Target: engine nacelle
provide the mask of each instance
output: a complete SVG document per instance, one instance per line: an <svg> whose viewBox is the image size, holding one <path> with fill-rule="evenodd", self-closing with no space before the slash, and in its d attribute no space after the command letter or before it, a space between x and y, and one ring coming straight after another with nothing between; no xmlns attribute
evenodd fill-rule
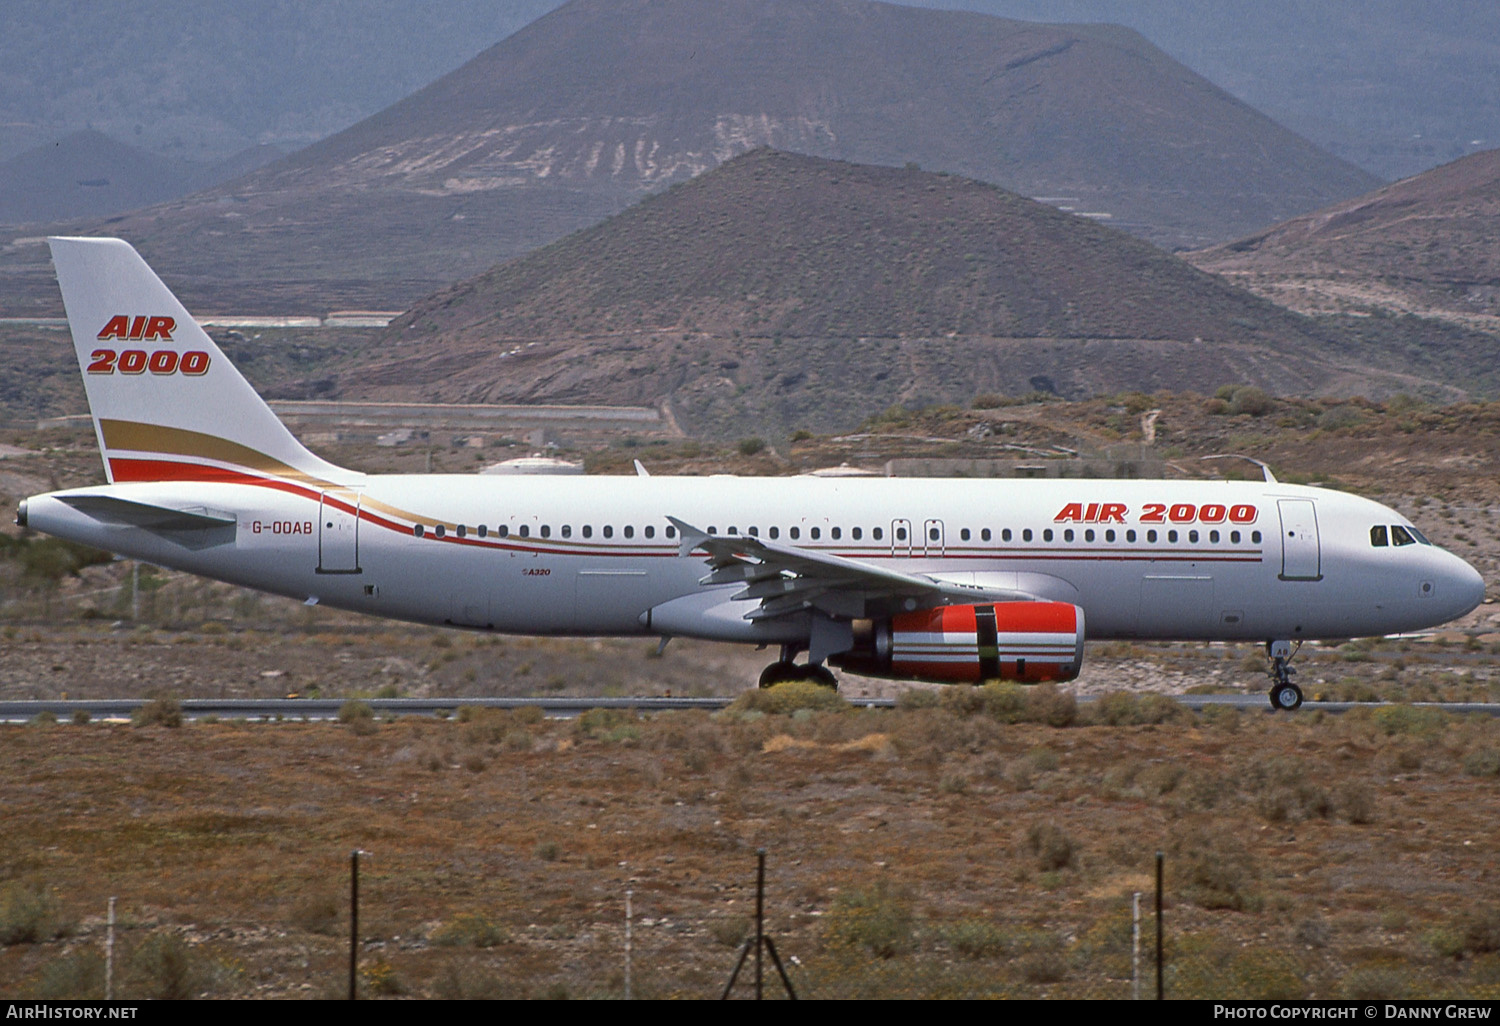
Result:
<svg viewBox="0 0 1500 1026"><path fill-rule="evenodd" d="M854 620L854 645L850 650L830 657L830 662L850 672L872 676L936 682L979 682L998 679L1028 683L1073 680L1081 672L1085 634L1083 611L1076 605L1060 602L1020 601L978 605L955 605L897 615L889 620Z"/></svg>

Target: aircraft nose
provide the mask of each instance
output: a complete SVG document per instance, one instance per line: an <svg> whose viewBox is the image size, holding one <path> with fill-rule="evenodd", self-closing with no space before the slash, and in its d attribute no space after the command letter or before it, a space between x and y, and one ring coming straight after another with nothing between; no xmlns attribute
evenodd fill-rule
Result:
<svg viewBox="0 0 1500 1026"><path fill-rule="evenodd" d="M1449 620L1467 614L1479 605L1485 598L1485 583L1478 571L1464 560L1449 553L1451 562L1444 569L1441 594L1447 598L1453 607Z"/></svg>

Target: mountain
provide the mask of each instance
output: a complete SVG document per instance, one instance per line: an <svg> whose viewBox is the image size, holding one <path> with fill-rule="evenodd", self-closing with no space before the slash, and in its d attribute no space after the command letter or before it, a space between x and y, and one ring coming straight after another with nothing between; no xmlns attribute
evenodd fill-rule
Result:
<svg viewBox="0 0 1500 1026"><path fill-rule="evenodd" d="M389 327L380 348L391 355L342 382L346 397L416 401L664 404L690 433L729 438L801 427L841 431L894 404L968 403L978 393L1050 391L1072 397L1131 389L1212 391L1226 382L1257 383L1279 392L1397 390L1335 355L1317 324L1231 286L1138 239L982 182L942 173L853 164L759 148L642 202L614 218L429 297Z"/></svg>
<svg viewBox="0 0 1500 1026"><path fill-rule="evenodd" d="M111 224L163 270L194 275L205 289L245 280L314 282L330 302L404 303L443 283L544 244L760 144L867 163L949 170L1094 214L1171 249L1221 241L1378 184L1372 176L1319 150L1174 61L1130 30L1111 26L1055 26L855 0L572 0L406 99L236 183Z"/></svg>
<svg viewBox="0 0 1500 1026"><path fill-rule="evenodd" d="M1487 150L1366 194L1278 224L1232 243L1189 255L1192 263L1293 307L1309 311L1417 313L1500 333L1500 215L1500 150Z"/></svg>
<svg viewBox="0 0 1500 1026"><path fill-rule="evenodd" d="M150 204L187 193L195 182L197 168L185 162L165 158L118 141L96 131L85 130L37 147L0 164L0 224L16 224L105 215Z"/></svg>
<svg viewBox="0 0 1500 1026"><path fill-rule="evenodd" d="M168 200L242 176L284 155L278 147L252 146L211 165L172 159L126 144L94 130L84 130L34 148L0 163L0 225L15 225L104 216Z"/></svg>

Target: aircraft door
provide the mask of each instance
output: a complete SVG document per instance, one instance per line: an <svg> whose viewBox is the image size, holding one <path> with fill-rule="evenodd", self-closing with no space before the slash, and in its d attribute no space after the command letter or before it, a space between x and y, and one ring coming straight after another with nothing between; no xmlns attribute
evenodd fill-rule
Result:
<svg viewBox="0 0 1500 1026"><path fill-rule="evenodd" d="M1280 579L1313 581L1321 579L1320 543L1314 501L1300 499L1278 499L1283 551L1283 565Z"/></svg>
<svg viewBox="0 0 1500 1026"><path fill-rule="evenodd" d="M322 492L319 522L319 573L361 573L358 557L358 514L360 499L358 493L345 491L340 493Z"/></svg>
<svg viewBox="0 0 1500 1026"><path fill-rule="evenodd" d="M911 522L905 519L894 519L891 524L891 556L896 557L911 557L913 544Z"/></svg>
<svg viewBox="0 0 1500 1026"><path fill-rule="evenodd" d="M945 553L945 535L943 521L932 519L924 521L923 536L924 554L929 557L942 557Z"/></svg>

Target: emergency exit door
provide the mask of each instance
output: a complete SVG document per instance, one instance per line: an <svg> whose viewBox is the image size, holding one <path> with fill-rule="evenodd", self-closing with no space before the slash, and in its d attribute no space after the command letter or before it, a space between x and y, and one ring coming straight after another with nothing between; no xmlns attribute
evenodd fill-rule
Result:
<svg viewBox="0 0 1500 1026"><path fill-rule="evenodd" d="M1278 501L1281 524L1283 559L1281 579L1314 581L1321 579L1320 544L1314 502L1310 500L1283 499Z"/></svg>

